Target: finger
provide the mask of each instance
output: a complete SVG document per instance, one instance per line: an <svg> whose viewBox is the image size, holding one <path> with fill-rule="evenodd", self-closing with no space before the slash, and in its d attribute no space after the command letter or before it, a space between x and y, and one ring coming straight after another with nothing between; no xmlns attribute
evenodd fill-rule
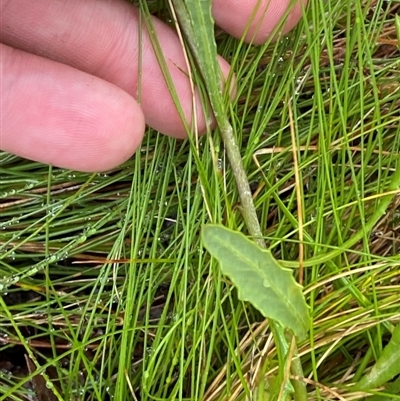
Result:
<svg viewBox="0 0 400 401"><path fill-rule="evenodd" d="M155 129L176 137L185 137L186 133L165 81L154 52L147 31L143 32L142 45L139 44L139 20L138 11L124 0L68 0L35 0L35 7L26 7L26 0L16 0L8 1L2 0L1 5L2 18L0 24L3 43L61 62L95 75L116 85L137 98L140 67L142 92L140 100L147 123ZM157 19L153 19L154 27L186 118L190 125L193 106L191 89L182 47L175 32ZM205 131L206 123L200 105L200 96L196 94L198 130ZM230 66L221 58L221 65L226 75ZM137 66L141 46L142 66Z"/></svg>
<svg viewBox="0 0 400 401"><path fill-rule="evenodd" d="M138 104L133 98L121 89L103 80L63 64L1 45L0 67L2 72L1 112L0 148L6 151L26 158L61 167L84 171L103 171L118 165L130 157L140 144L144 130L144 117Z"/></svg>
<svg viewBox="0 0 400 401"><path fill-rule="evenodd" d="M237 38L241 39L249 24L249 29L244 39L255 44L264 44L289 10L289 12L283 26L282 33L285 34L293 28L301 18L302 11L306 5L307 0L249 0L245 1L241 0L214 0L213 5L213 12L216 23L223 29Z"/></svg>

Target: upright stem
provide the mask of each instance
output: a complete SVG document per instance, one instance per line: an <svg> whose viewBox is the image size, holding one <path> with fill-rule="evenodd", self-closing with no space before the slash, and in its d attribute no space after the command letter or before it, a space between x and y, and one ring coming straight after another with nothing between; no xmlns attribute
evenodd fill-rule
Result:
<svg viewBox="0 0 400 401"><path fill-rule="evenodd" d="M237 186L241 204L243 218L250 235L254 237L255 242L261 247L265 249L266 245L262 237L262 231L259 222L254 204L253 199L248 180L243 164L239 148L234 137L232 127L227 120L226 115L222 126L220 124L221 135L224 142L228 158Z"/></svg>
<svg viewBox="0 0 400 401"><path fill-rule="evenodd" d="M228 117L221 88L221 70L217 60L217 51L214 36L214 24L211 14L211 0L171 0L179 22L179 26L185 34L186 38L203 78L214 114L224 143L228 158L237 186L241 204L243 218L248 231L255 241L261 248L265 249L266 245L262 236L262 232L254 204L247 176L243 164L241 154ZM304 386L295 385L295 401L307 401L307 393ZM303 377L301 365L298 361L291 364L291 371L293 375ZM270 320L270 325L274 328L273 332L284 338L284 330ZM293 341L293 333L290 337Z"/></svg>

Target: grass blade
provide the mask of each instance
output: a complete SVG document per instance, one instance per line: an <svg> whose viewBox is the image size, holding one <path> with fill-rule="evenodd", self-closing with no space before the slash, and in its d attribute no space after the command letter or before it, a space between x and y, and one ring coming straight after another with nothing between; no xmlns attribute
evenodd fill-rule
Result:
<svg viewBox="0 0 400 401"><path fill-rule="evenodd" d="M383 385L400 373L400 324L398 324L393 331L392 337L375 364L372 368L369 373L362 377L355 387L358 389L364 391L379 387Z"/></svg>

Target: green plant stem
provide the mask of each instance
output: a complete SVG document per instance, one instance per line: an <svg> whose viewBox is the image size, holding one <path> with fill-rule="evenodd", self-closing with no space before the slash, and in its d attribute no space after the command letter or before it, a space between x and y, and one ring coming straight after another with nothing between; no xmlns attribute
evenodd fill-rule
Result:
<svg viewBox="0 0 400 401"><path fill-rule="evenodd" d="M253 199L248 180L242 161L241 155L233 133L232 125L227 121L227 117L225 114L224 118L220 117L218 123L222 138L224 142L228 158L236 183L238 190L243 218L250 235L254 238L255 242L262 248L266 249L266 244L262 236L262 231L259 222L254 204Z"/></svg>
<svg viewBox="0 0 400 401"><path fill-rule="evenodd" d="M296 377L291 380L294 390L295 397L296 401L308 401L308 395L307 391L306 384L300 379L304 377L303 370L300 358L298 355L297 345L295 345L294 352L294 356L291 362L291 369L290 367L291 374ZM290 342L290 337L288 339Z"/></svg>
<svg viewBox="0 0 400 401"><path fill-rule="evenodd" d="M224 143L228 158L237 186L242 208L241 209L244 221L249 233L260 247L266 248L265 242L262 238L262 231L259 223L248 180L243 164L241 154L234 135L232 126L229 121L221 88L221 72L216 58L217 54L215 42L209 40L209 36L210 32L207 28L213 27L213 22L211 16L211 1L191 1L173 0L176 14L179 20L180 26L185 34L188 42L204 79L211 105Z"/></svg>
<svg viewBox="0 0 400 401"><path fill-rule="evenodd" d="M185 0L173 0L175 11L182 29L203 77L210 101L225 147L228 158L236 183L241 204L243 218L248 231L255 241L261 248L265 249L266 245L262 236L262 232L254 204L247 176L243 164L241 155L228 115L225 105L221 87L221 71L217 61L217 52L214 38L213 31L213 21L211 15L211 1ZM305 386L295 386L295 401L304 401L308 398ZM303 376L300 362L292 365L292 374L296 376ZM275 332L284 338L284 329L270 320L270 325L275 327ZM294 350L297 354L297 345Z"/></svg>

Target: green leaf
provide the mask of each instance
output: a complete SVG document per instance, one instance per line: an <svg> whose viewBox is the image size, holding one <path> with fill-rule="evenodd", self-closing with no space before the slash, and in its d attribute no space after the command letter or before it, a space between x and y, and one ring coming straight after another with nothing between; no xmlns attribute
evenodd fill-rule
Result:
<svg viewBox="0 0 400 401"><path fill-rule="evenodd" d="M211 10L212 7L211 0L173 0L173 2L180 26L183 30L190 46L204 80L217 121L221 124L220 117L223 121L227 119L225 114L221 82L222 73L217 60L217 49L214 37L214 23Z"/></svg>
<svg viewBox="0 0 400 401"><path fill-rule="evenodd" d="M388 382L400 373L400 324L398 324L393 331L391 340L383 350L382 353L370 371L364 376L360 380L356 385L356 389L363 391L380 387L381 386Z"/></svg>
<svg viewBox="0 0 400 401"><path fill-rule="evenodd" d="M220 264L222 272L230 278L236 287L241 300L249 302L267 318L275 320L285 327L291 329L299 339L305 339L309 325L309 311L303 295L301 286L294 280L291 270L281 267L268 250L262 249L243 235L218 225L205 225L202 230L202 237L204 245L211 255L217 259Z"/></svg>

